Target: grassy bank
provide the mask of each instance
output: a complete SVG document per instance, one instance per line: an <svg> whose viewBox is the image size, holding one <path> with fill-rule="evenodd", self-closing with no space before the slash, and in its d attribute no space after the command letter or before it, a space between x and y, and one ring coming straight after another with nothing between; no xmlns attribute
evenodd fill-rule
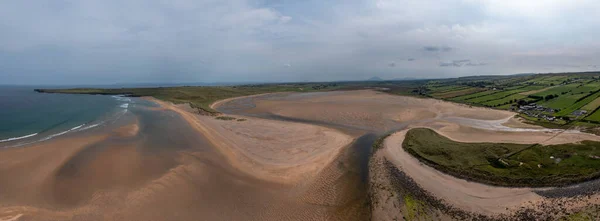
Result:
<svg viewBox="0 0 600 221"><path fill-rule="evenodd" d="M580 144L568 144L544 146L538 145L499 143L466 143L456 142L444 137L429 129L413 129L407 132L403 147L406 151L427 164L446 173L462 178L488 184L506 186L558 186L580 182L600 177L600 142L585 141Z"/></svg>

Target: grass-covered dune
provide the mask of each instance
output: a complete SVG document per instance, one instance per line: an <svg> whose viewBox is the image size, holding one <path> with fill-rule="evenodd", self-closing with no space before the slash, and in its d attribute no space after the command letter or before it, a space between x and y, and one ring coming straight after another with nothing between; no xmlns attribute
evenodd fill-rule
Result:
<svg viewBox="0 0 600 221"><path fill-rule="evenodd" d="M454 141L438 134L432 130L418 127L407 132L403 145L403 149L423 162L445 173L461 178L488 184L504 186L529 186L533 187L552 186L558 186L591 180L600 177L600 142L584 141L579 144L568 144L544 146L540 145L515 144L505 143L463 143Z"/></svg>
<svg viewBox="0 0 600 221"><path fill-rule="evenodd" d="M158 99L176 103L188 103L193 107L207 113L211 114L218 113L209 106L216 101L229 98L265 93L282 92L301 92L334 90L340 87L334 83L306 83L308 84L297 83L297 84L257 85L208 87L195 86L185 87L167 87L145 88L120 88L112 89L90 88L58 89L35 89L35 91L42 93L86 94L105 95L124 95L134 97L150 96Z"/></svg>

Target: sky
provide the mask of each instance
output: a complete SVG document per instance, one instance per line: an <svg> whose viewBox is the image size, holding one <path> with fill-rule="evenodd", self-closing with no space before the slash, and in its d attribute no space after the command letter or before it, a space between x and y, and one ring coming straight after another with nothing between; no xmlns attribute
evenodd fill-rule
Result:
<svg viewBox="0 0 600 221"><path fill-rule="evenodd" d="M538 73L600 70L600 0L435 0L154 0L0 0L0 84L102 84L159 82L170 83L193 82L266 82L361 80L377 76L384 79L421 78L445 78L474 75L503 75L521 73Z"/></svg>

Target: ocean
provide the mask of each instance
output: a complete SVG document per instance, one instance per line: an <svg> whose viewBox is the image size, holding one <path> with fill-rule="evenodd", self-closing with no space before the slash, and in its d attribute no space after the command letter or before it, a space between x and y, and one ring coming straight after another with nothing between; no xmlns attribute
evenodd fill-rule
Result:
<svg viewBox="0 0 600 221"><path fill-rule="evenodd" d="M113 120L126 113L130 104L134 102L130 98L118 96L88 95L50 94L46 94L34 92L34 87L14 86L0 86L0 148L20 146L50 139L74 132L87 130L106 124L109 119Z"/></svg>

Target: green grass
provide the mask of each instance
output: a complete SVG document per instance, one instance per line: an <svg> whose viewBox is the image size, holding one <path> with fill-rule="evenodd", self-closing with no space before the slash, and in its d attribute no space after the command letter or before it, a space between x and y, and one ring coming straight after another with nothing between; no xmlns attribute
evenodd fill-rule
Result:
<svg viewBox="0 0 600 221"><path fill-rule="evenodd" d="M539 103L537 104L547 107L555 109L562 109L560 110L567 108L575 103L576 100L584 96L585 95L578 95L580 94L574 95L567 94L565 95L559 95L559 97L550 100L537 102Z"/></svg>
<svg viewBox="0 0 600 221"><path fill-rule="evenodd" d="M599 107L600 107L600 97L598 98L597 98L591 102L587 104L583 107L580 109L584 110L587 110L589 112L594 110Z"/></svg>
<svg viewBox="0 0 600 221"><path fill-rule="evenodd" d="M465 95L470 94L476 93L486 89L478 88L472 88L468 87L468 88L446 92L440 93L436 93L432 94L432 97L436 98L445 99L461 96Z"/></svg>
<svg viewBox="0 0 600 221"><path fill-rule="evenodd" d="M428 220L426 219L421 219L424 218L428 218L426 208L427 208L425 202L418 200L414 198L411 195L407 194L403 197L404 201L404 205L406 212L406 217L405 215L406 220Z"/></svg>
<svg viewBox="0 0 600 221"><path fill-rule="evenodd" d="M499 91L501 92L491 94L486 96L474 98L466 101L469 103L473 103L478 104L483 103L494 100L503 98L507 96L509 96L516 93L522 92L523 91L515 90L511 90L507 91Z"/></svg>
<svg viewBox="0 0 600 221"><path fill-rule="evenodd" d="M515 95L525 97L524 95L519 95L518 93L529 91L529 89L525 88L520 88L522 89L517 89L500 91L500 92L487 95L488 96L479 97L467 100L466 102L470 103L481 104L485 104L485 103L497 100L506 98L507 97Z"/></svg>
<svg viewBox="0 0 600 221"><path fill-rule="evenodd" d="M466 89L471 88L467 86L457 85L438 86L433 85L433 86L426 87L434 93L442 93L454 91Z"/></svg>
<svg viewBox="0 0 600 221"><path fill-rule="evenodd" d="M478 97L484 96L487 95L494 93L496 93L499 91L490 90L486 90L488 91L484 91L467 95L457 97L450 99L453 101L464 101Z"/></svg>
<svg viewBox="0 0 600 221"><path fill-rule="evenodd" d="M597 111L593 113L584 119L594 121L596 122L600 122L600 111Z"/></svg>
<svg viewBox="0 0 600 221"><path fill-rule="evenodd" d="M600 142L584 141L580 144L570 144L543 146L539 145L500 143L466 143L456 142L444 137L429 129L411 129L407 134L403 146L405 150L424 162L447 173L460 177L494 185L513 186L553 186L574 183L592 179L600 176L600 159L595 159L591 156L600 156ZM558 158L562 159L557 162Z"/></svg>
<svg viewBox="0 0 600 221"><path fill-rule="evenodd" d="M522 99L527 99L527 96L519 94L514 94L507 97L483 103L481 104L488 106L492 106L492 107L505 105L511 103L511 101ZM516 103L515 101L514 103Z"/></svg>
<svg viewBox="0 0 600 221"><path fill-rule="evenodd" d="M236 120L236 119L235 117L225 116L220 116L216 117L216 119L221 120L229 121L232 120Z"/></svg>
<svg viewBox="0 0 600 221"><path fill-rule="evenodd" d="M586 209L586 210L571 214L561 218L560 221L591 221L595 220L596 214L598 214L600 211L596 210L598 209L591 208Z"/></svg>
<svg viewBox="0 0 600 221"><path fill-rule="evenodd" d="M555 86L556 87L537 93L531 95L538 96L539 96L543 97L548 95L552 95L556 94L560 96L562 93L566 93L569 92L577 87L580 84L567 84L569 85L565 85Z"/></svg>

